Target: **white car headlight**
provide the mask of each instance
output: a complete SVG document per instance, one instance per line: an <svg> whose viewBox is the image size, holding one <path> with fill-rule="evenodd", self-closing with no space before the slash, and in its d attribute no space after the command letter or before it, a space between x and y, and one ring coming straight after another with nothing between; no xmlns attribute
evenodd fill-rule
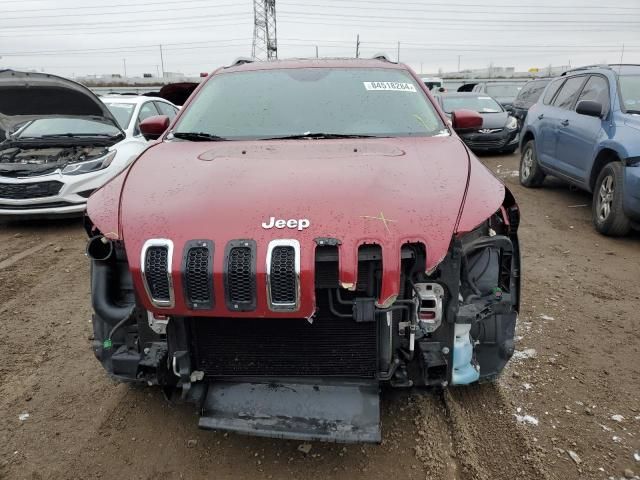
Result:
<svg viewBox="0 0 640 480"><path fill-rule="evenodd" d="M510 130L514 130L518 128L518 122L516 118L512 116L509 116L506 124L506 128Z"/></svg>
<svg viewBox="0 0 640 480"><path fill-rule="evenodd" d="M113 150L106 155L96 159L79 162L67 165L62 171L62 174L67 175L78 175L97 171L108 167L112 162L116 155L116 150Z"/></svg>

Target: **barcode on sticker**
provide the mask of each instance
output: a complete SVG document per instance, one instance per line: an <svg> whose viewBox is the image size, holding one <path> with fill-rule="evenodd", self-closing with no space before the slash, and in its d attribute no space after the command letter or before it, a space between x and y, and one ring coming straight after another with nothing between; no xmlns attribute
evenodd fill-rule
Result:
<svg viewBox="0 0 640 480"><path fill-rule="evenodd" d="M417 91L414 85L410 83L400 82L363 82L366 90L379 90L396 91L415 92Z"/></svg>

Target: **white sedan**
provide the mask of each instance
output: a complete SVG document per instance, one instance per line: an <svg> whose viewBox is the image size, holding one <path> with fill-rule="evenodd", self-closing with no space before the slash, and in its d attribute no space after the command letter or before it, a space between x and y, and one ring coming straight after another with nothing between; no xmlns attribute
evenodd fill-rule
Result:
<svg viewBox="0 0 640 480"><path fill-rule="evenodd" d="M123 141L137 142L146 148L147 142L142 135L139 128L140 122L151 116L162 115L167 115L172 122L178 111L178 107L167 100L155 97L125 95L108 95L100 97L101 101L105 104L116 119L118 123L125 133L127 138Z"/></svg>
<svg viewBox="0 0 640 480"><path fill-rule="evenodd" d="M5 70L0 72L0 217L9 218L38 217L53 217L82 214L85 210L87 197L127 167L148 145L137 129L139 122L148 116L164 114L174 117L178 109L169 102L157 98L120 96L107 98L109 107L87 88L73 81L52 75ZM125 115L130 108L130 116Z"/></svg>

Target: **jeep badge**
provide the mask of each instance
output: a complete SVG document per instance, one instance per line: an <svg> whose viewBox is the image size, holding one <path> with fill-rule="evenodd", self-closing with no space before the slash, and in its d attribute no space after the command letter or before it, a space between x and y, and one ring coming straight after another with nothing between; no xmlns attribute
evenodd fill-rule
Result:
<svg viewBox="0 0 640 480"><path fill-rule="evenodd" d="M310 221L307 219L287 219L289 220L281 219L276 219L274 216L270 217L268 222L262 222L262 228L266 229L270 229L274 227L278 229L287 228L293 229L297 228L298 231L302 231L310 226Z"/></svg>

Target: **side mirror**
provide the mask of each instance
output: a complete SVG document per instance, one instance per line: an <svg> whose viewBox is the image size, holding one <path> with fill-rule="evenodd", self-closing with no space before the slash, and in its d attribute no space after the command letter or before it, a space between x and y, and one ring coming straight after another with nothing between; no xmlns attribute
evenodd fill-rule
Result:
<svg viewBox="0 0 640 480"><path fill-rule="evenodd" d="M139 127L142 134L146 140L157 140L168 128L170 124L170 120L168 116L164 115L158 115L156 116L152 116L145 119L140 123Z"/></svg>
<svg viewBox="0 0 640 480"><path fill-rule="evenodd" d="M576 111L579 114L600 118L602 117L603 113L603 106L598 102L592 101L588 101L584 100L586 101L581 101L577 104Z"/></svg>
<svg viewBox="0 0 640 480"><path fill-rule="evenodd" d="M483 124L483 117L474 111L465 109L460 109L452 112L451 117L452 126L455 131L459 133L471 130L476 130L481 128Z"/></svg>

